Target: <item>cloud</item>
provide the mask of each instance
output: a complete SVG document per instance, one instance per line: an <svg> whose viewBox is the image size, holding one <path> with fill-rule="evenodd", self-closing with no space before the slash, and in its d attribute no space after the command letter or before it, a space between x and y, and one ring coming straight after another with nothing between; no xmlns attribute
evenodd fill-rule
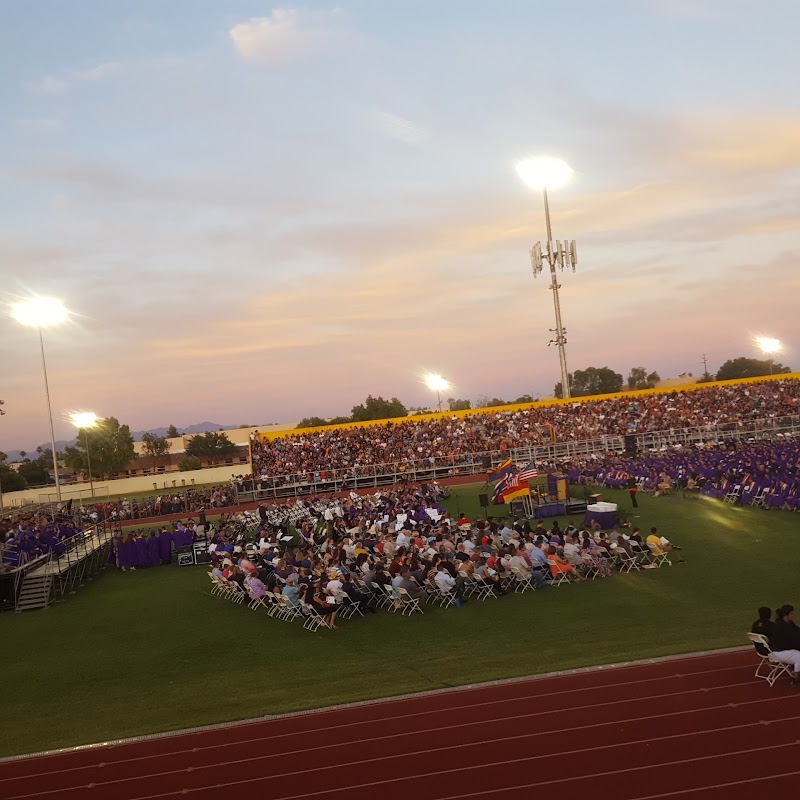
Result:
<svg viewBox="0 0 800 800"><path fill-rule="evenodd" d="M83 83L97 82L116 74L122 66L120 62L110 61L99 63L91 67L71 70L60 76L49 75L25 84L28 90L35 94L63 94Z"/></svg>
<svg viewBox="0 0 800 800"><path fill-rule="evenodd" d="M267 17L255 17L233 26L228 33L236 50L243 59L251 63L273 66L283 64L303 58L330 46L338 34L334 24L338 12L312 12L296 9L276 9Z"/></svg>

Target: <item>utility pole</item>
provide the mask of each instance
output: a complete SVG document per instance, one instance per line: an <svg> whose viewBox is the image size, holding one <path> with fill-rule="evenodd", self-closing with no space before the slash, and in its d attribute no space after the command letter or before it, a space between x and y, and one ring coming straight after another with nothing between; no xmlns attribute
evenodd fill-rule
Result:
<svg viewBox="0 0 800 800"><path fill-rule="evenodd" d="M707 365L707 358L705 353L702 354L702 359L704 366L704 378L708 380L709 376Z"/></svg>

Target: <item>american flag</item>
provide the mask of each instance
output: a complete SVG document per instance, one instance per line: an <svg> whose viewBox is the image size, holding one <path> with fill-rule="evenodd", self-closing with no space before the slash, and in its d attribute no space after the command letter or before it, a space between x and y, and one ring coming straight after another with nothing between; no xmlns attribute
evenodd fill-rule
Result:
<svg viewBox="0 0 800 800"><path fill-rule="evenodd" d="M518 477L521 482L526 482L530 480L538 477L538 470L532 462L518 473Z"/></svg>

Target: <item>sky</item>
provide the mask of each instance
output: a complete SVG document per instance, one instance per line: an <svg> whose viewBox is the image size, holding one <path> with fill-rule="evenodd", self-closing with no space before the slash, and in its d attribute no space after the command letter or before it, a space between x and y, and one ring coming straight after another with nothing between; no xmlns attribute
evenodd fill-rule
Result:
<svg viewBox="0 0 800 800"><path fill-rule="evenodd" d="M550 194L554 239L576 240L579 264L560 281L569 368L642 366L666 376L702 372L705 352L711 372L730 357L759 355L751 340L758 333L782 340L782 361L800 369L800 53L796 45L800 6L795 0L360 0L279 5L249 0L0 0L0 387L0 450L29 448L49 439L38 337L8 316L9 304L32 295L60 297L72 313L68 324L44 331L56 438L72 437L66 413L78 409L116 417L136 430L174 423L262 424L347 413L369 393L398 397L411 407L432 403L419 375L432 370L451 380L453 397L545 395L560 378L557 352L547 345L555 322L547 279L532 277L528 250L545 236L542 197L520 182L514 168L522 157L545 154L564 158L576 172L571 184Z"/></svg>

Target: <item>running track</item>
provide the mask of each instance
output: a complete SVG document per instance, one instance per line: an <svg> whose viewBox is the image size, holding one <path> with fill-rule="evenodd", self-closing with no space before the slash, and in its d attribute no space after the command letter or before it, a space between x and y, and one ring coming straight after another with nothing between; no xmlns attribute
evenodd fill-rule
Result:
<svg viewBox="0 0 800 800"><path fill-rule="evenodd" d="M800 780L800 694L781 680L773 688L753 677L755 657L749 649L533 679L339 708L9 761L0 762L0 799L39 798L46 800L144 800L188 797L199 800L254 796L277 800L359 800L503 798L586 797L596 800L652 800L659 798L736 800L770 792L789 798Z"/></svg>

